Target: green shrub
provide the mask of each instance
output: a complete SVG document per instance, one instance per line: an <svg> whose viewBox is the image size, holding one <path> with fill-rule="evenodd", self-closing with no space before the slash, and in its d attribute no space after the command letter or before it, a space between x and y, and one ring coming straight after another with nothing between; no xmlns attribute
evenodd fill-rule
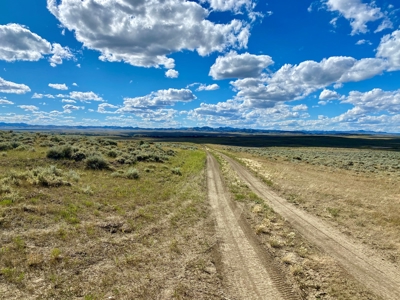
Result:
<svg viewBox="0 0 400 300"><path fill-rule="evenodd" d="M131 168L127 170L126 174L126 178L131 179L137 179L139 178L139 174L138 170L134 168Z"/></svg>
<svg viewBox="0 0 400 300"><path fill-rule="evenodd" d="M73 153L71 157L73 160L77 161L81 161L85 159L86 158L86 154L80 150L77 150L79 151Z"/></svg>
<svg viewBox="0 0 400 300"><path fill-rule="evenodd" d="M86 167L89 169L96 170L109 169L109 167L108 163L101 155L95 154L86 158Z"/></svg>
<svg viewBox="0 0 400 300"><path fill-rule="evenodd" d="M73 154L73 150L71 146L69 145L65 145L67 146L62 146L54 147L50 148L47 153L47 158L56 159L71 159Z"/></svg>

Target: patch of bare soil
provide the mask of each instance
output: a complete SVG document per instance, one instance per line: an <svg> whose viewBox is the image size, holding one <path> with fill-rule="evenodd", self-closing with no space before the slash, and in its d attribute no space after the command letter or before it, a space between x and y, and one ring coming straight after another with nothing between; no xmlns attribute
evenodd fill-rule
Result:
<svg viewBox="0 0 400 300"><path fill-rule="evenodd" d="M281 272L271 256L259 245L246 223L241 216L241 208L238 206L232 206L229 196L224 187L218 165L214 157L208 155L207 163L208 191L210 202L216 219L217 235L221 252L222 265L221 263L223 277L230 299L301 299L296 291L287 281L283 273Z"/></svg>
<svg viewBox="0 0 400 300"><path fill-rule="evenodd" d="M286 201L268 188L265 183L260 180L253 175L245 168L231 158L224 156L238 174L241 179L260 197L266 200L271 207L280 215L286 219L303 237L321 249L341 265L348 273L374 293L386 299L400 299L400 270L396 265L380 258L376 251L354 241L336 229L320 219L311 215Z"/></svg>

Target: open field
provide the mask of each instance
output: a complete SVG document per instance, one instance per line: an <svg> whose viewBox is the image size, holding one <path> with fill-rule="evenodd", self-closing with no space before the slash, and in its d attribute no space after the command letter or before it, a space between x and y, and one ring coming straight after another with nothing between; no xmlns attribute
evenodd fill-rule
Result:
<svg viewBox="0 0 400 300"><path fill-rule="evenodd" d="M384 262L398 269L400 262L400 188L397 183L400 178L400 139L392 137L265 136L181 137L176 132L156 138L104 135L80 135L44 133L0 132L0 299L242 299L247 298L264 299L264 292L274 299L385 299L347 271L329 252L298 232L294 226L251 190L220 152L234 158L263 181L264 185L297 207L331 226L347 239L363 244L370 255L383 258ZM203 143L216 143L208 146L220 164L207 162ZM234 251L233 244L246 245L247 250L240 246ZM259 266L250 271L246 264ZM236 257L255 257L247 261ZM219 167L223 173L219 181ZM196 143L181 143L188 140Z"/></svg>
<svg viewBox="0 0 400 300"><path fill-rule="evenodd" d="M215 240L213 222L209 211L205 182L205 153L193 147L181 145L151 144L138 141L115 141L102 138L70 137L42 134L2 133L0 139L0 227L0 299L179 299L183 298L202 299L220 299L221 287L214 263L214 250Z"/></svg>

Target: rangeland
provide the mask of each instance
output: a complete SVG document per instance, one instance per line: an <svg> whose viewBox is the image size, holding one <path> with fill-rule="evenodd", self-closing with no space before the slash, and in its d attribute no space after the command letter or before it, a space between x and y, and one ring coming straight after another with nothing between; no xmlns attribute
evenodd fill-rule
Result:
<svg viewBox="0 0 400 300"><path fill-rule="evenodd" d="M303 233L262 195L258 195L232 164L232 156L267 189L285 201L334 229L352 243L360 244L367 250L363 255L376 256L389 266L388 271L399 272L399 229L400 191L396 183L400 176L399 142L397 138L373 137L252 136L248 135L179 137L180 133L149 139L142 135L94 136L66 134L2 132L0 138L0 296L7 299L260 299L392 299L364 282L354 274L333 254ZM216 159L206 154L205 142Z"/></svg>

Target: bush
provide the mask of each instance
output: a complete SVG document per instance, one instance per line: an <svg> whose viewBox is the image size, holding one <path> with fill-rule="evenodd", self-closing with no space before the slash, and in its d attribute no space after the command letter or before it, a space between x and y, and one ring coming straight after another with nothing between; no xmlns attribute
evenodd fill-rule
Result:
<svg viewBox="0 0 400 300"><path fill-rule="evenodd" d="M139 178L139 174L138 170L134 168L131 168L127 170L126 174L126 178L131 179L137 179Z"/></svg>
<svg viewBox="0 0 400 300"><path fill-rule="evenodd" d="M71 146L69 145L65 145L67 146L61 146L50 148L47 153L47 158L56 159L71 159L72 157L73 151Z"/></svg>
<svg viewBox="0 0 400 300"><path fill-rule="evenodd" d="M107 161L101 156L97 154L93 155L92 155L86 158L86 167L89 169L96 170L109 169L109 166Z"/></svg>
<svg viewBox="0 0 400 300"><path fill-rule="evenodd" d="M85 159L86 158L86 154L83 152L79 150L79 151L76 152L72 154L71 158L76 161L81 161Z"/></svg>
<svg viewBox="0 0 400 300"><path fill-rule="evenodd" d="M116 151L112 150L110 150L107 154L108 157L115 158L119 155L118 154Z"/></svg>
<svg viewBox="0 0 400 300"><path fill-rule="evenodd" d="M10 143L7 143L4 142L0 143L0 151L5 151L13 149L13 148Z"/></svg>

